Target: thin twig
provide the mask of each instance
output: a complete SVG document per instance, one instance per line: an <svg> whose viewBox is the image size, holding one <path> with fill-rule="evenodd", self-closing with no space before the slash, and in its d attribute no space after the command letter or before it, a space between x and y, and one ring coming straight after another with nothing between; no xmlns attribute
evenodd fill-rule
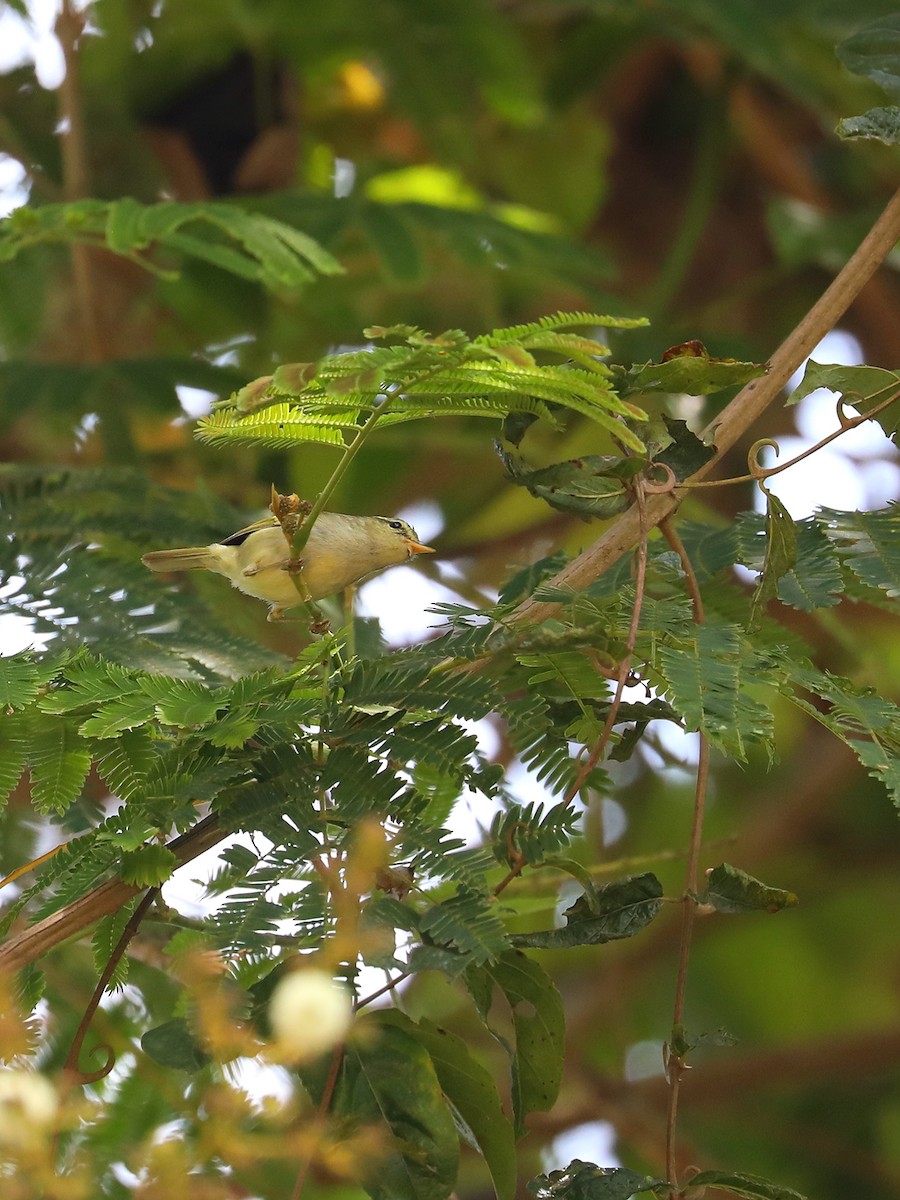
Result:
<svg viewBox="0 0 900 1200"><path fill-rule="evenodd" d="M84 1041L89 1027L107 986L115 971L129 943L137 933L144 916L161 891L159 887L151 887L141 900L125 927L106 964L73 1038L63 1068L71 1082L82 1084L93 1083L106 1076L115 1064L115 1054L108 1045L101 1047L107 1050L107 1061L103 1067L93 1072L82 1072L78 1066Z"/></svg>
<svg viewBox="0 0 900 1200"><path fill-rule="evenodd" d="M61 909L0 944L0 971L14 971L35 961L59 944L81 933L102 917L118 910L143 889L115 878L106 881ZM175 854L178 866L190 861L225 838L229 832L220 822L217 814L209 814L185 833L174 838L166 845Z"/></svg>
<svg viewBox="0 0 900 1200"><path fill-rule="evenodd" d="M687 975L696 909L696 897L709 771L709 741L701 732L692 826L685 875L685 888L682 900L682 924L673 1010L673 1042L682 1038ZM669 1053L667 1064L669 1091L666 1125L666 1175L677 1191L677 1169L676 1152L677 1118L681 1080L687 1068L681 1049ZM670 518L661 521L661 530L668 543L678 556L684 573L686 587L692 601L693 617L696 624L705 624L705 613L697 577L683 544Z"/></svg>
<svg viewBox="0 0 900 1200"><path fill-rule="evenodd" d="M616 687L607 717L602 730L590 754L565 794L564 801L567 805L579 792L599 761L612 734L629 674L631 661L636 643L645 588L648 556L648 531L645 519L646 501L641 481L637 479L635 489L635 506L637 510L640 530L635 577L635 597L625 651L616 675Z"/></svg>
<svg viewBox="0 0 900 1200"><path fill-rule="evenodd" d="M302 1193L311 1166L325 1129L325 1120L336 1086L345 1050L345 1045L342 1041L333 1050L329 1068L329 1073L313 1121L313 1140L298 1173L291 1195L291 1200L298 1200Z"/></svg>

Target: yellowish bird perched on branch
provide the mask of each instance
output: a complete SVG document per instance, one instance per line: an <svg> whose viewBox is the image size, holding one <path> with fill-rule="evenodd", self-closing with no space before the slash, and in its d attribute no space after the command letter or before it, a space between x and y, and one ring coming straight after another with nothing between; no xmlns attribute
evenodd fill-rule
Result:
<svg viewBox="0 0 900 1200"><path fill-rule="evenodd" d="M225 576L238 590L270 603L269 621L281 620L285 610L303 602L292 578L298 571L312 600L329 596L421 553L433 553L433 549L422 544L412 527L403 520L379 516L360 516L322 512L314 523L299 561L292 560L289 545L279 520L273 515L241 530L220 542L205 546L156 551L143 555L142 562L154 572L208 570Z"/></svg>

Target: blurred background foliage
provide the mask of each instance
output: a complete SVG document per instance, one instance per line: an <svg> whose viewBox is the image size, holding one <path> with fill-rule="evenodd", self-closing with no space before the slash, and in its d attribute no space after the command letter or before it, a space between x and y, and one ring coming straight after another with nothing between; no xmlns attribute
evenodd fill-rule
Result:
<svg viewBox="0 0 900 1200"><path fill-rule="evenodd" d="M565 308L650 316L649 328L611 334L615 361L642 362L691 337L716 354L763 362L827 285L898 183L896 148L838 141L834 123L882 101L881 92L839 65L834 44L894 7L879 0L452 0L97 0L70 60L69 91L43 87L26 61L0 75L0 152L23 166L31 206L75 198L217 200L284 221L318 240L345 268L296 288L267 287L193 258L163 257L178 277L162 277L107 251L91 250L81 276L66 246L40 244L0 268L0 452L6 462L51 468L52 479L106 466L134 469L123 534L149 547L263 508L271 484L312 498L334 463L326 447L287 453L199 447L186 413L285 362L308 362L336 347L360 344L364 325L400 322L473 333ZM698 1050L680 1115L686 1154L779 1179L822 1200L863 1194L900 1197L900 1017L896 813L840 743L788 711L778 713L780 762L739 768L716 760L707 833L709 863L725 858L800 896L800 908L776 916L699 921L686 1001L692 1030L728 1029L738 1045ZM621 1162L658 1171L665 1109L658 1044L668 1035L677 948L675 912L637 939L543 956L567 1002L569 1051L563 1094L553 1113L531 1119L521 1178L572 1156L541 1157L560 1135L591 1125L572 1152L604 1162L603 1122L610 1122ZM427 501L443 522L434 574L455 563L454 590L473 600L519 566L561 547L575 552L593 537L584 523L547 508L507 480L480 422L402 427L369 445L341 485L337 509L393 513ZM587 814L584 861L597 868L650 860L670 895L679 893L691 809L692 779L663 744L623 766L616 796ZM848 601L839 610L784 618L815 647L818 664L897 697L900 656L895 620ZM898 368L900 285L894 260L868 285L845 319L867 363ZM197 588L212 628L290 655L298 634L266 626L261 608L204 579ZM69 945L47 963L62 1036L94 985L82 949ZM468 1037L471 1012L443 978L422 975L407 994L407 1005ZM533 459L609 451L602 434L575 420L562 437L537 436ZM40 840L15 796L2 825L2 870L12 870ZM681 512L728 517L754 504L750 487L705 491ZM61 116L77 116L82 161L67 161L53 132ZM126 994L112 1000L103 1019L125 1037L138 1017ZM72 543L64 492L49 487L39 504ZM464 1165L459 1195L484 1195L484 1169L474 1155ZM784 409L753 436L793 434L792 409ZM154 488L161 483L192 493L181 513ZM689 412L699 424L715 416L709 399ZM26 21L15 4L2 16L7 29ZM739 453L723 466L727 475L745 469Z"/></svg>

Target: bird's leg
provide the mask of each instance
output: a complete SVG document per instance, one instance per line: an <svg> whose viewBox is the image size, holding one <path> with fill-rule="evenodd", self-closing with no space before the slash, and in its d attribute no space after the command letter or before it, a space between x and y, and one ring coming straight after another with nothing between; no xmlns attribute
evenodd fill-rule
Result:
<svg viewBox="0 0 900 1200"><path fill-rule="evenodd" d="M283 564L282 569L293 575L298 574L302 569L304 565L304 560L301 558L290 558Z"/></svg>
<svg viewBox="0 0 900 1200"><path fill-rule="evenodd" d="M267 619L270 622L296 622L304 618L297 616L286 616L287 609L284 605L271 605Z"/></svg>
<svg viewBox="0 0 900 1200"><path fill-rule="evenodd" d="M245 577L252 577L260 573L264 568L258 564L254 564L243 569L241 574Z"/></svg>

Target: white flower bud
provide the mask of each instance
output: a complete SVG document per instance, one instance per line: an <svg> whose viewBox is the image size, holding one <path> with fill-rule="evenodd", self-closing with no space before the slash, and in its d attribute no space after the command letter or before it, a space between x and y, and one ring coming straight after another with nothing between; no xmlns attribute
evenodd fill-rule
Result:
<svg viewBox="0 0 900 1200"><path fill-rule="evenodd" d="M34 1145L55 1120L58 1104L57 1094L51 1083L44 1077L32 1071L23 1069L7 1069L0 1072L0 1144L11 1149Z"/></svg>
<svg viewBox="0 0 900 1200"><path fill-rule="evenodd" d="M349 990L321 969L297 969L283 978L274 989L269 1005L269 1019L274 1038L273 1057L284 1062L298 1062L311 1060L336 1045L345 1037L353 1018L352 998Z"/></svg>

